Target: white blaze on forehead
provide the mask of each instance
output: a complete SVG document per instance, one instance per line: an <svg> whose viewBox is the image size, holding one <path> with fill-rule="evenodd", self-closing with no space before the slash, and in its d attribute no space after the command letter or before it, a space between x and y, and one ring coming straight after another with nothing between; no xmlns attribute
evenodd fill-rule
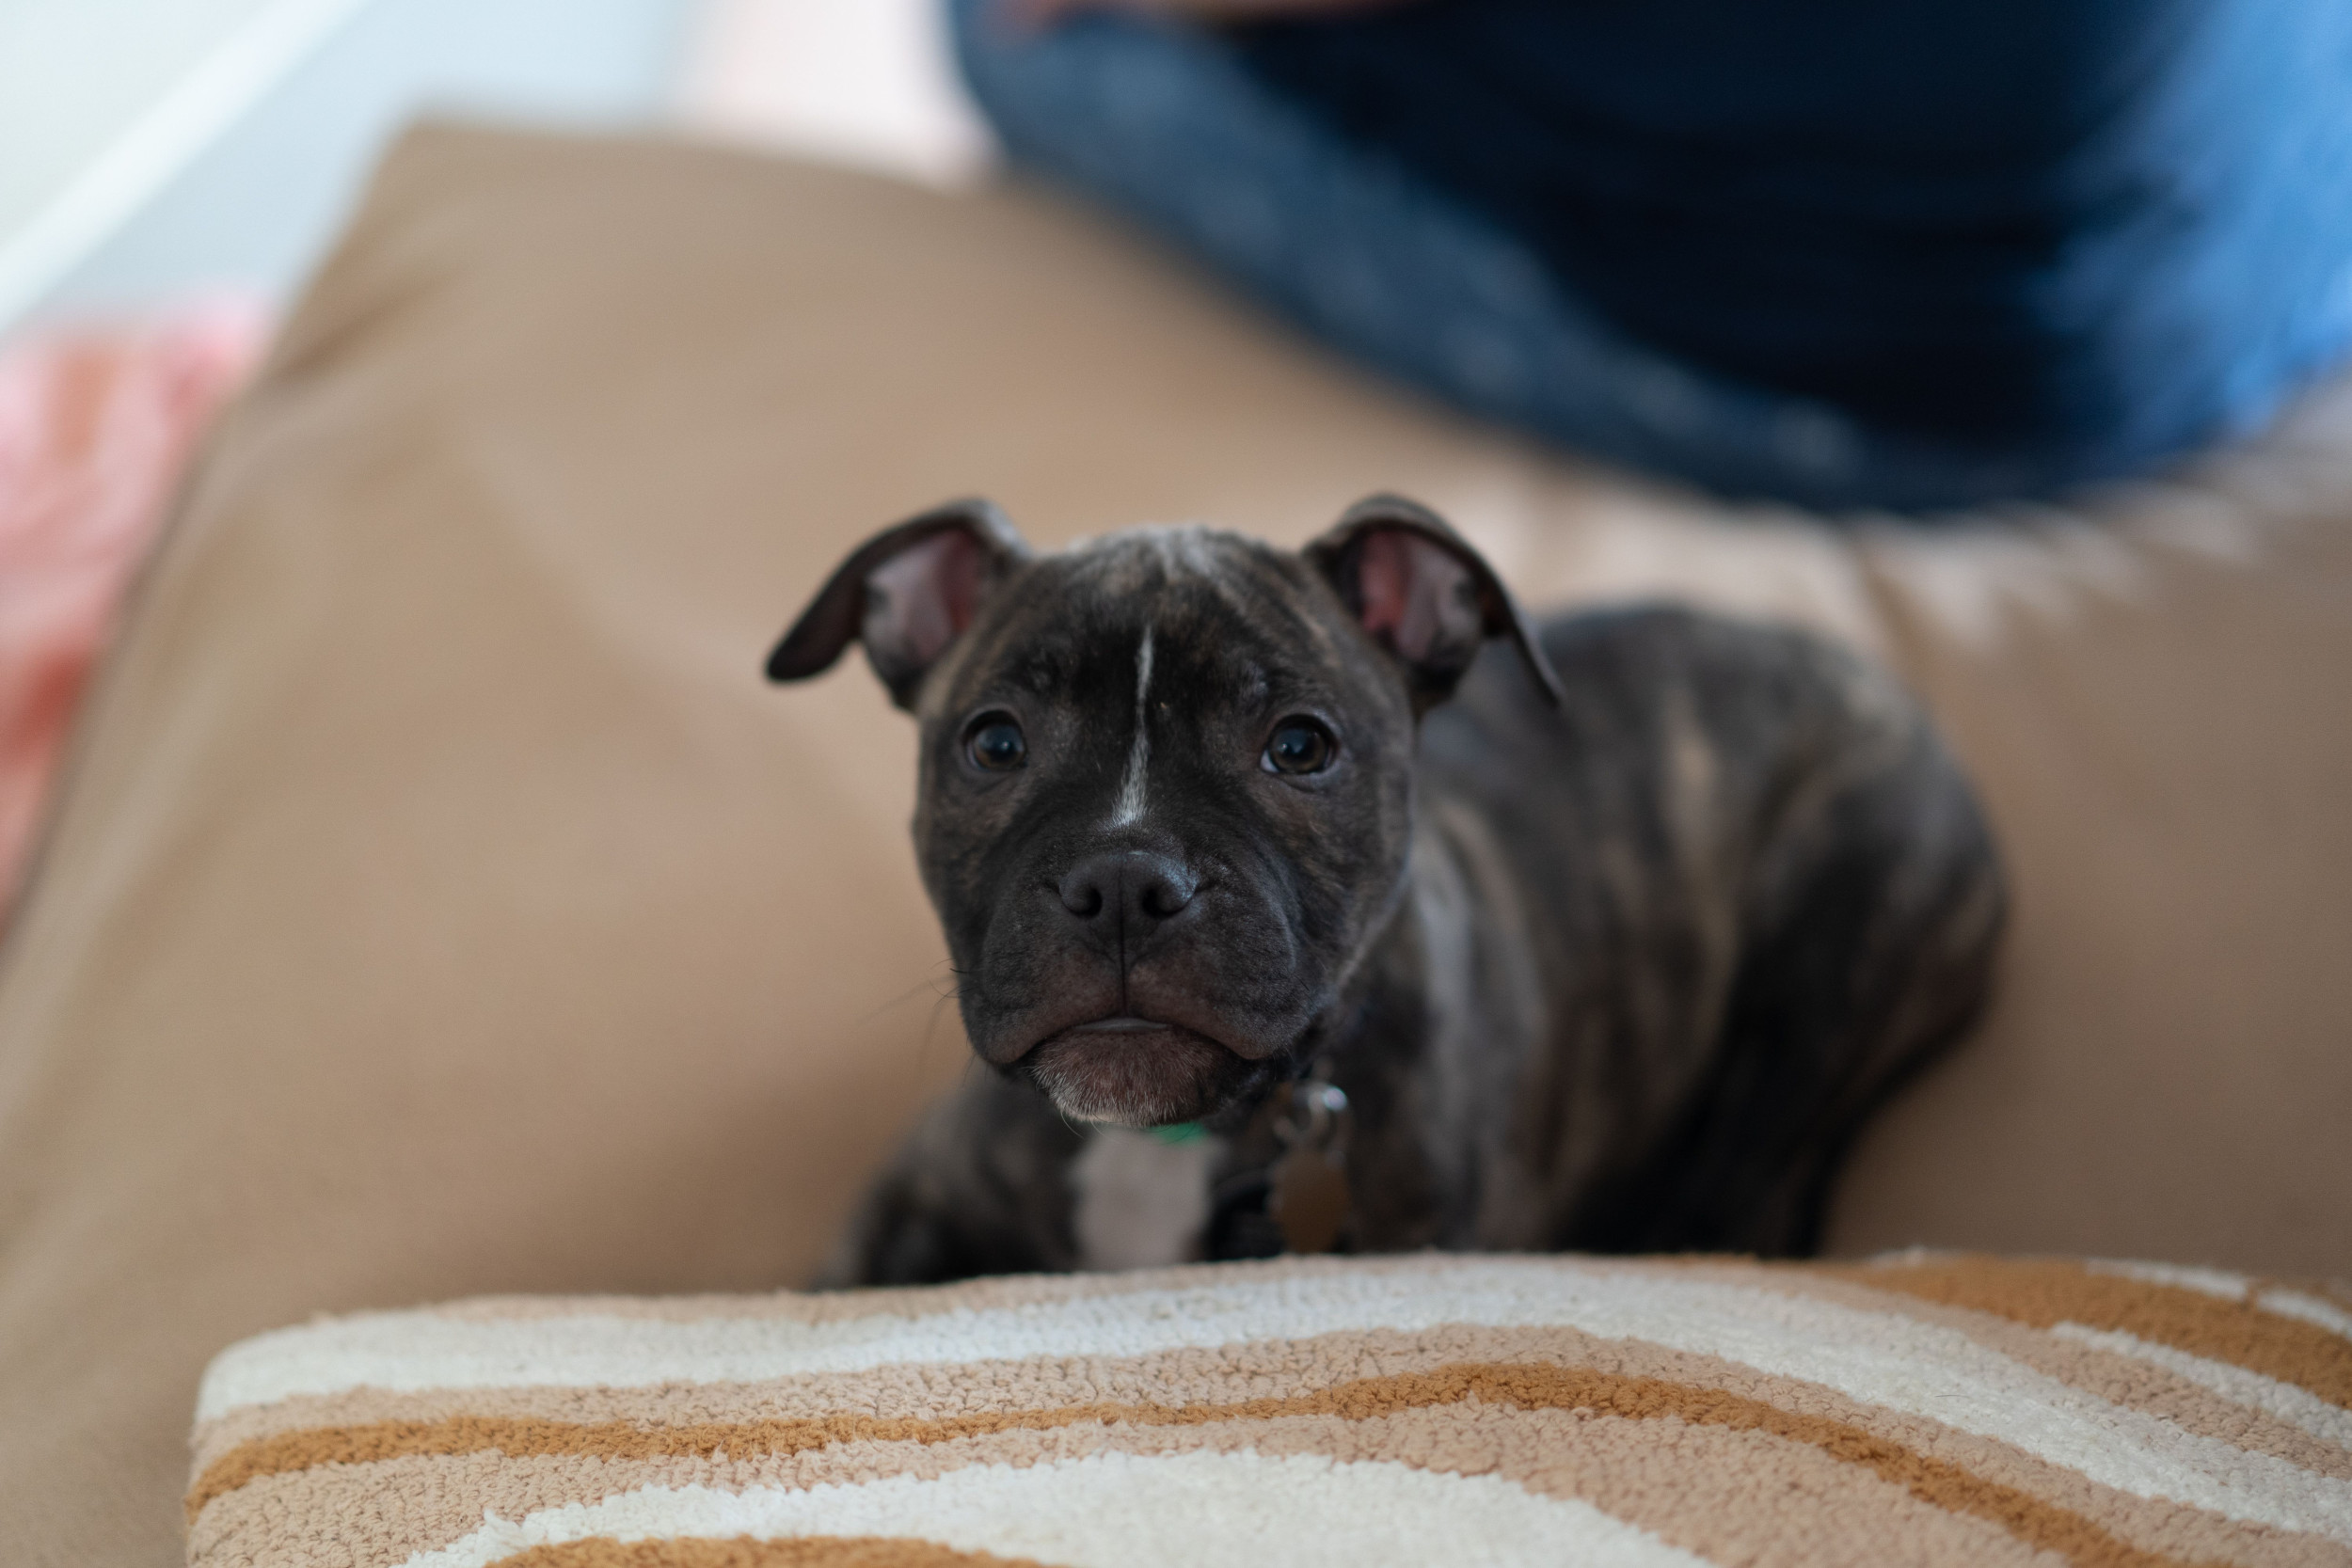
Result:
<svg viewBox="0 0 2352 1568"><path fill-rule="evenodd" d="M1114 827L1125 827L1142 818L1146 804L1146 781L1149 758L1149 741L1146 708L1153 661L1153 629L1147 625L1138 646L1134 733L1125 772L1110 825Z"/></svg>

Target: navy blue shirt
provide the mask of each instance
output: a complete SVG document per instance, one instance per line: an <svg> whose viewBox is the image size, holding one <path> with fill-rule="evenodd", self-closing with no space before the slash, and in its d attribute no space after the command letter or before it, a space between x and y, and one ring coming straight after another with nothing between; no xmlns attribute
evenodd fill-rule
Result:
<svg viewBox="0 0 2352 1568"><path fill-rule="evenodd" d="M1733 379L1835 402L1875 427L1979 446L2056 447L2118 468L2260 420L2288 390L2352 344L2352 0L1424 0L1359 17L1260 25L1234 35L1251 71L1355 141L1375 147L1521 235L1586 302L1634 336Z"/></svg>

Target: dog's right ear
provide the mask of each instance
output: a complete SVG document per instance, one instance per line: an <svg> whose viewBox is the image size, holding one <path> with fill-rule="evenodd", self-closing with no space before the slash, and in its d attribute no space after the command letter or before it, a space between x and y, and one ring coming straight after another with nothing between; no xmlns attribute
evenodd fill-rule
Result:
<svg viewBox="0 0 2352 1568"><path fill-rule="evenodd" d="M770 655L765 671L776 683L805 679L830 669L852 639L863 641L870 664L899 707L912 711L922 677L971 623L996 582L1031 552L999 509L983 499L951 502L890 528L861 546L837 569Z"/></svg>

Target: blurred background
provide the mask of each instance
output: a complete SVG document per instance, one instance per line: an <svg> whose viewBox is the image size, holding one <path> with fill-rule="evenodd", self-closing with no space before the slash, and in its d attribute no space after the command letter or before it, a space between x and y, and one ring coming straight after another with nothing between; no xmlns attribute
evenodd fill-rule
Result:
<svg viewBox="0 0 2352 1568"><path fill-rule="evenodd" d="M990 138L952 71L943 15L930 0L9 0L0 6L0 931L63 756L72 716L103 649L120 599L211 418L258 364L276 323L358 200L379 153L405 124L436 113L532 126L646 130L755 146L949 186L976 179L991 166Z"/></svg>
<svg viewBox="0 0 2352 1568"><path fill-rule="evenodd" d="M403 122L426 111L566 125L660 125L950 182L969 178L988 162L987 136L952 76L941 18L926 0L12 0L0 9L0 335L43 322L223 293L277 303L296 286L352 204L378 150Z"/></svg>

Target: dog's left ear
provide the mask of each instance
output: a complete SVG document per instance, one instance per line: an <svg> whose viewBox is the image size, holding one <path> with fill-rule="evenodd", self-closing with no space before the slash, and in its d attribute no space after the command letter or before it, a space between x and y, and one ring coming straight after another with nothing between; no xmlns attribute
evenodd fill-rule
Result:
<svg viewBox="0 0 2352 1568"><path fill-rule="evenodd" d="M830 669L852 640L863 641L869 661L899 707L912 711L924 675L967 627L998 582L1031 552L994 503L976 499L948 503L890 528L861 546L835 571L769 656L765 671L772 682L803 680Z"/></svg>
<svg viewBox="0 0 2352 1568"><path fill-rule="evenodd" d="M1554 706L1564 700L1560 682L1519 608L1488 563L1433 511L1400 497L1378 495L1355 504L1334 528L1304 547L1302 555L1332 586L1364 629L1403 664L1417 716L1449 696L1488 638L1508 637L1537 687Z"/></svg>

